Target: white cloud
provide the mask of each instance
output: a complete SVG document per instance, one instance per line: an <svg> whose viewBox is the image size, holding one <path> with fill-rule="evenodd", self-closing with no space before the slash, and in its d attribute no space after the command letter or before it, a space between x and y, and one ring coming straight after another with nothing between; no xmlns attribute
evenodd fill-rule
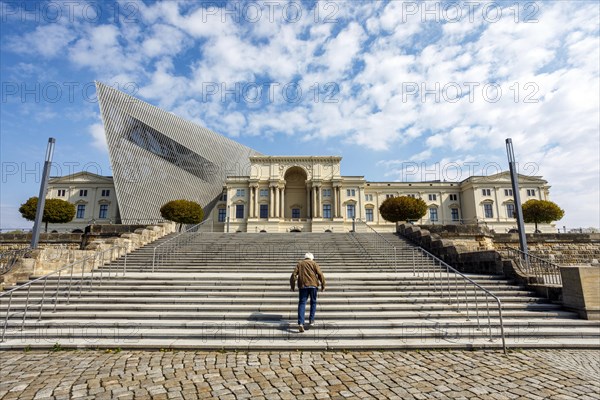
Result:
<svg viewBox="0 0 600 400"><path fill-rule="evenodd" d="M104 153L108 153L108 149L103 123L99 122L92 125L88 127L88 132L91 136L92 141L92 145L95 149L99 150Z"/></svg>
<svg viewBox="0 0 600 400"><path fill-rule="evenodd" d="M51 24L38 26L34 31L20 36L9 37L8 48L19 53L38 55L49 58L58 56L63 52L76 37L74 31L63 25L55 23Z"/></svg>

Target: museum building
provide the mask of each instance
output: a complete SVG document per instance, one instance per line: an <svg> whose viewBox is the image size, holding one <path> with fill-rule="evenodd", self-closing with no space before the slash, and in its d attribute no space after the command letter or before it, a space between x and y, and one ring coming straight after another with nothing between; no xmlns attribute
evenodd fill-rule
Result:
<svg viewBox="0 0 600 400"><path fill-rule="evenodd" d="M85 172L51 179L48 188L48 198L63 198L75 204L77 215L67 228L82 229L91 223L113 223L160 220L160 207L170 200L183 199L195 201L203 206L211 230L223 232L325 232L348 232L357 220L379 230L392 231L395 225L384 220L379 213L379 207L387 197L408 196L424 199L428 207L426 215L416 224L482 224L500 233L516 228L515 207L509 173L505 172L488 176L472 176L460 182L370 182L363 176L345 176L341 174L341 156L266 156L257 151L101 83L97 82L96 86L114 177L104 177ZM520 194L522 202L532 199L549 200L549 183L538 176L519 176ZM543 231L556 232L552 224L545 224L538 227ZM525 230L533 232L533 225L527 225ZM65 229L60 224L49 229Z"/></svg>

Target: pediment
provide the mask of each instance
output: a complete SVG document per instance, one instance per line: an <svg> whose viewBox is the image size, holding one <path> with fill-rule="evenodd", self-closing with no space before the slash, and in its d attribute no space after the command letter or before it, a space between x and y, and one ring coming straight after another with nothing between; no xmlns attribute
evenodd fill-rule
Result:
<svg viewBox="0 0 600 400"><path fill-rule="evenodd" d="M113 177L103 176L99 175L88 172L79 172L69 175L58 177L50 178L49 183L56 184L91 183L105 183L112 184L113 182Z"/></svg>

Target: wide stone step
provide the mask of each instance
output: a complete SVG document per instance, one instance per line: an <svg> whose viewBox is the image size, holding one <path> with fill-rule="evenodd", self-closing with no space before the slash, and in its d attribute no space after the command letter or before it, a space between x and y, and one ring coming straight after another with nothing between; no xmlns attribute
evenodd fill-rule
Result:
<svg viewBox="0 0 600 400"><path fill-rule="evenodd" d="M115 297L102 294L87 294L83 291L80 297L76 290L69 300L71 305L78 304L152 304L156 303L167 304L235 305L239 304L256 305L256 304L274 306L282 304L297 303L298 299L283 296L279 297L241 296L240 295L219 297L210 295L200 296L192 293L187 296L164 296L160 294ZM321 296L318 301L318 305L353 305L380 304L384 307L393 304L446 304L455 304L455 297L451 297L449 301L440 296L402 297L358 297L350 298L346 296ZM513 296L505 296L501 298L502 303L552 304L547 300L537 297ZM11 306L16 310L17 306L26 302L26 296L14 297ZM465 301L475 307L475 296L458 298L463 305ZM41 304L41 296L29 296L30 304ZM484 307L486 303L479 297L479 307ZM47 298L46 301L53 304L52 298ZM5 308L0 304L0 310Z"/></svg>
<svg viewBox="0 0 600 400"><path fill-rule="evenodd" d="M69 310L97 312L121 310L132 312L145 311L170 312L182 310L200 313L215 311L226 313L239 311L274 312L291 312L297 310L297 301L290 300L288 304L243 304L233 303L226 306L222 304L212 304L200 303L196 304L186 303L138 303L116 302L104 304L98 303L87 304L78 302L72 297L70 304L66 304L66 299L55 306L56 312L60 312ZM352 304L348 302L335 304L318 304L318 312L343 312L350 314L357 312L377 312L400 311L412 312L439 311L455 308L450 304L433 303L429 304L422 303L406 304L399 303L391 304ZM545 311L553 311L560 310L560 306L554 304L538 303L526 303L502 302L502 309L507 311L516 310ZM11 314L18 313L26 308L23 304L14 304L11 308ZM497 308L490 301L490 312L497 313ZM1 316L6 314L6 308L3 304L1 309ZM466 311L464 304L459 304L459 309ZM55 307L47 303L47 310ZM40 307L31 307L32 312ZM484 305L479 308L483 312ZM470 310L475 310L474 304Z"/></svg>

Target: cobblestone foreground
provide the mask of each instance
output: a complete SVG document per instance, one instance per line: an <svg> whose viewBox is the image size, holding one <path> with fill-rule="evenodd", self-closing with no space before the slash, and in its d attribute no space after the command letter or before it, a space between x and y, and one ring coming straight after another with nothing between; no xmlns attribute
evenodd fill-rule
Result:
<svg viewBox="0 0 600 400"><path fill-rule="evenodd" d="M512 352L506 356L499 352L469 351L341 352L252 352L248 353L175 351L171 352L127 351L118 352L84 351L26 352L8 351L0 353L0 399L184 399L207 398L234 399L300 399L345 398L446 399L600 399L600 351L570 350L528 350Z"/></svg>

